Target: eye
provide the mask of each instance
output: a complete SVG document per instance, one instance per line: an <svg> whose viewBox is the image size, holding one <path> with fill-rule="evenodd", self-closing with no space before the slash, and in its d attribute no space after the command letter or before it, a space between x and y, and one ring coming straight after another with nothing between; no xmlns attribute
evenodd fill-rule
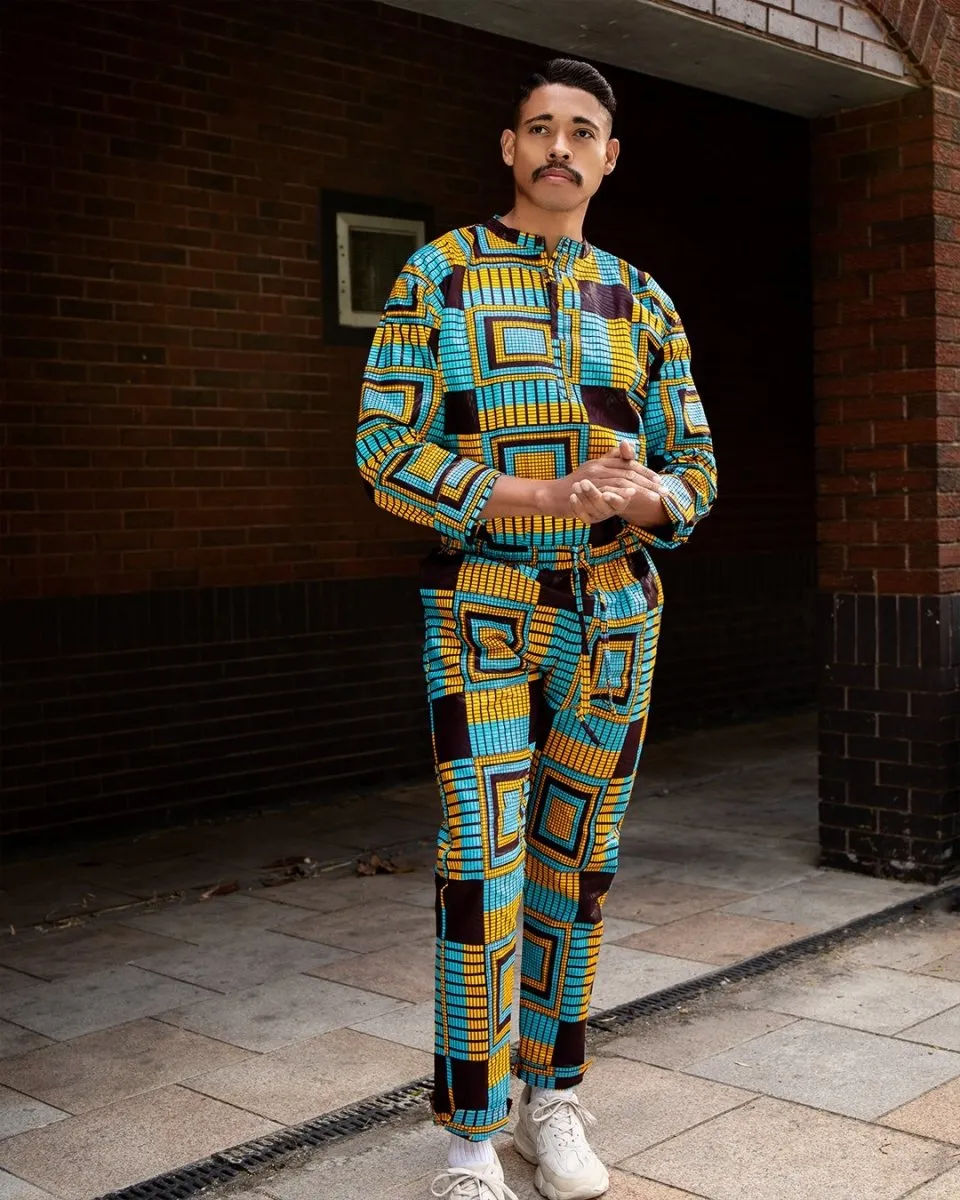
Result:
<svg viewBox="0 0 960 1200"><path fill-rule="evenodd" d="M594 135L590 130L583 128L576 130L577 136L581 135L586 138L593 139Z"/></svg>
<svg viewBox="0 0 960 1200"><path fill-rule="evenodd" d="M538 124L529 127L529 132L533 134L547 130L547 126L543 124Z"/></svg>

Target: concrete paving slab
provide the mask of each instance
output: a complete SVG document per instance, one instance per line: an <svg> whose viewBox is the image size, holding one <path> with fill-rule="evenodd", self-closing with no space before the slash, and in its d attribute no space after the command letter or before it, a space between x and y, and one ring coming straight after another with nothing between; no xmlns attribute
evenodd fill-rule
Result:
<svg viewBox="0 0 960 1200"><path fill-rule="evenodd" d="M664 868L663 860L644 857L641 851L635 850L621 845L618 861L618 866L613 887L640 879L654 880ZM606 902L604 908L606 912Z"/></svg>
<svg viewBox="0 0 960 1200"><path fill-rule="evenodd" d="M690 1200L691 1194L622 1172L614 1168L610 1172L610 1189L604 1194L605 1200ZM534 1181L535 1169L515 1152L510 1138L497 1138L495 1142L507 1183L519 1200L543 1200L542 1195L536 1187ZM390 1200L425 1200L429 1195L430 1174L424 1178L390 1194Z"/></svg>
<svg viewBox="0 0 960 1200"><path fill-rule="evenodd" d="M796 840L771 836L768 831L761 835L747 833L739 827L705 828L698 824L691 825L675 822L659 822L644 815L621 834L621 844L647 858L675 862L722 863L733 854L741 857L768 859L813 865L817 862L818 854L815 848Z"/></svg>
<svg viewBox="0 0 960 1200"><path fill-rule="evenodd" d="M361 953L380 950L411 940L419 940L435 934L436 922L433 906L427 908L395 901L385 901L360 907L352 907L318 915L313 915L284 926L284 933Z"/></svg>
<svg viewBox="0 0 960 1200"><path fill-rule="evenodd" d="M749 893L678 883L662 879L626 878L618 873L611 888L604 906L604 917L622 918L657 925L667 924L749 898Z"/></svg>
<svg viewBox="0 0 960 1200"><path fill-rule="evenodd" d="M960 1079L956 1079L934 1089L906 1104L887 1113L880 1119L880 1123L914 1134L960 1145Z"/></svg>
<svg viewBox="0 0 960 1200"><path fill-rule="evenodd" d="M329 912L349 908L365 908L376 904L401 902L433 910L435 902L434 871L423 869L371 876L358 876L349 871L326 874L279 888L265 889L262 898L281 904L291 904L323 912Z"/></svg>
<svg viewBox="0 0 960 1200"><path fill-rule="evenodd" d="M261 1183L254 1200L270 1197L280 1200L317 1200L322 1182L324 1197L339 1200L423 1200L430 1195L430 1184L444 1165L448 1137L429 1122L423 1123L370 1143L358 1138L345 1145L339 1155L313 1159L307 1167L278 1173ZM543 1200L533 1183L534 1169L513 1150L511 1136L498 1134L494 1141L508 1184L521 1200ZM686 1200L690 1195L613 1169L610 1191L605 1194L611 1200ZM398 1163L403 1163L402 1182L397 1179Z"/></svg>
<svg viewBox="0 0 960 1200"><path fill-rule="evenodd" d="M176 939L109 922L52 932L22 945L6 944L0 950L0 962L41 979L54 981L123 965L140 956L178 949L182 944Z"/></svg>
<svg viewBox="0 0 960 1200"><path fill-rule="evenodd" d="M161 953L155 951L134 960L132 964L159 974L223 993L239 990L286 975L301 973L328 964L357 958L348 950L327 946L267 930L256 930L230 938L221 946L175 943L174 948Z"/></svg>
<svg viewBox="0 0 960 1200"><path fill-rule="evenodd" d="M795 1023L798 1018L762 1010L714 1009L709 1003L686 1014L665 1014L645 1021L641 1030L619 1038L605 1045L600 1052L604 1056L628 1058L669 1069L681 1068L722 1051L737 1047L745 1053L753 1040L773 1031Z"/></svg>
<svg viewBox="0 0 960 1200"><path fill-rule="evenodd" d="M923 972L937 978L942 978L951 980L960 981L960 951L956 951L941 958L927 964L922 968Z"/></svg>
<svg viewBox="0 0 960 1200"><path fill-rule="evenodd" d="M288 925L303 919L308 911L291 906L279 906L260 899L237 893L229 895L214 897L206 901L192 901L169 905L157 910L140 912L136 915L123 918L118 924L198 944L221 944L232 936L248 933L256 929L285 930Z"/></svg>
<svg viewBox="0 0 960 1200"><path fill-rule="evenodd" d="M5 1060L0 1060L0 1082L76 1115L126 1098L245 1060L251 1056L248 1051L149 1019L143 1019Z"/></svg>
<svg viewBox="0 0 960 1200"><path fill-rule="evenodd" d="M251 1050L264 1052L393 1010L401 1004L393 998L304 975L292 975L282 979L159 1014L157 1018L169 1024Z"/></svg>
<svg viewBox="0 0 960 1200"><path fill-rule="evenodd" d="M621 1058L598 1058L588 1072L577 1091L586 1108L596 1116L598 1124L590 1130L590 1142L606 1164L618 1164L624 1158L753 1099L754 1093L692 1076L664 1071L656 1067Z"/></svg>
<svg viewBox="0 0 960 1200"><path fill-rule="evenodd" d="M38 875L36 865L25 865L25 870L33 872L32 880L15 884L6 867L4 873L4 891L0 892L0 926L11 927L18 931L25 926L32 926L72 916L81 916L134 903L137 898L127 893L92 885L73 874L68 877Z"/></svg>
<svg viewBox="0 0 960 1200"><path fill-rule="evenodd" d="M941 1047L960 1052L960 1007L955 1007L898 1033L899 1038Z"/></svg>
<svg viewBox="0 0 960 1200"><path fill-rule="evenodd" d="M349 907L350 901L344 898L337 885L346 877L343 871L338 871L334 879L322 874L314 878L299 880L288 885L262 889L256 893L257 901L271 904L282 912L288 908L301 910L296 919L304 919L308 912L326 913Z"/></svg>
<svg viewBox="0 0 960 1200"><path fill-rule="evenodd" d="M883 1034L895 1034L960 1003L960 984L883 968L837 968L828 960L813 959L800 964L788 974L756 985L738 994L746 1004L762 990L764 1007L797 1016Z"/></svg>
<svg viewBox="0 0 960 1200"><path fill-rule="evenodd" d="M601 945L591 1010L595 1012L627 1002L713 970L713 964L691 961L682 958L650 953L615 944Z"/></svg>
<svg viewBox="0 0 960 1200"><path fill-rule="evenodd" d="M715 1200L874 1200L893 1200L952 1166L953 1147L764 1096L617 1164L621 1168Z"/></svg>
<svg viewBox="0 0 960 1200"><path fill-rule="evenodd" d="M756 894L815 876L817 871L815 866L772 859L730 856L711 862L663 863L657 877L677 883L716 888ZM786 917L771 915L768 919L783 920L802 918L805 924L810 924L802 910L795 910ZM747 912L742 915L769 916L763 912Z"/></svg>
<svg viewBox="0 0 960 1200"><path fill-rule="evenodd" d="M45 1037L35 1032L9 1022L0 1020L0 1059L21 1054L50 1045L55 1044L53 1040Z"/></svg>
<svg viewBox="0 0 960 1200"><path fill-rule="evenodd" d="M0 1087L0 1139L28 1130L34 1129L65 1119L69 1114L43 1103L33 1097L6 1087Z"/></svg>
<svg viewBox="0 0 960 1200"><path fill-rule="evenodd" d="M161 1012L214 994L206 990L129 966L121 966L27 989L0 1000L0 1016L50 1037L61 1041Z"/></svg>
<svg viewBox="0 0 960 1200"><path fill-rule="evenodd" d="M621 918L604 913L602 939L602 943L619 943L633 934L646 932L655 928L653 924Z"/></svg>
<svg viewBox="0 0 960 1200"><path fill-rule="evenodd" d="M335 1200L396 1200L411 1181L427 1180L426 1186L420 1185L420 1197L429 1197L429 1182L446 1161L449 1135L428 1120L409 1128L399 1130L379 1129L317 1154L305 1166L279 1172L259 1185L261 1190L278 1200L317 1200L321 1196Z"/></svg>
<svg viewBox="0 0 960 1200"><path fill-rule="evenodd" d="M392 1042L415 1048L432 1054L434 1049L434 1004L432 1000L426 1003L395 1008L378 1017L351 1023L350 1028ZM516 1040L516 1032L512 1039Z"/></svg>
<svg viewBox="0 0 960 1200"><path fill-rule="evenodd" d="M234 881L240 882L247 893L257 895L276 886L281 890L299 881L300 877L287 884L264 884L265 880L273 881L283 877L283 868L273 865L290 858L308 858L319 865L355 862L358 853L355 849L338 844L323 830L322 817L318 817L317 825L307 833L298 830L293 833L260 839L252 827L247 837L209 848L205 853L205 858L214 869L214 873L207 872L210 884Z"/></svg>
<svg viewBox="0 0 960 1200"><path fill-rule="evenodd" d="M52 1200L51 1193L36 1187L0 1168L0 1200Z"/></svg>
<svg viewBox="0 0 960 1200"><path fill-rule="evenodd" d="M763 894L722 907L725 913L782 921L799 923L817 930L836 928L852 920L922 894L930 889L919 885L911 885L829 870L819 870L799 879L771 879L768 889L753 889Z"/></svg>
<svg viewBox="0 0 960 1200"><path fill-rule="evenodd" d="M809 935L814 931L807 926L713 912L701 914L620 939L618 944L645 951L720 965L739 962Z"/></svg>
<svg viewBox="0 0 960 1200"><path fill-rule="evenodd" d="M909 1194L904 1200L956 1200L960 1193L960 1167L955 1167L954 1169L946 1172Z"/></svg>
<svg viewBox="0 0 960 1200"><path fill-rule="evenodd" d="M835 950L833 960L841 966L873 966L905 971L922 971L929 966L932 975L940 974L934 968L935 963L953 953L960 955L960 917L950 915L947 922L925 918L921 924L905 929L898 925L860 938L854 944Z"/></svg>
<svg viewBox="0 0 960 1200"><path fill-rule="evenodd" d="M960 1075L960 1054L914 1046L907 1050L908 1043L856 1030L802 1020L726 1051L687 1065L684 1069L691 1074L852 1117L870 1120Z"/></svg>
<svg viewBox="0 0 960 1200"><path fill-rule="evenodd" d="M348 952L336 952L342 956L337 960L311 968L304 968L304 973L373 991L413 1003L422 1003L433 1000L435 986L435 956L436 938L429 937L366 954L346 956Z"/></svg>
<svg viewBox="0 0 960 1200"><path fill-rule="evenodd" d="M6 967L0 966L0 996L5 996L35 985L42 981L41 977Z"/></svg>
<svg viewBox="0 0 960 1200"><path fill-rule="evenodd" d="M639 819L672 824L679 824L726 832L734 828L750 836L806 840L818 840L816 780L812 780L804 790L793 795L785 795L766 779L751 787L749 779L743 779L736 788L715 787L691 790L662 797L647 797L638 803Z"/></svg>
<svg viewBox="0 0 960 1200"><path fill-rule="evenodd" d="M188 1085L194 1090L284 1124L298 1123L433 1073L433 1059L431 1054L344 1028L219 1070L192 1077Z"/></svg>
<svg viewBox="0 0 960 1200"><path fill-rule="evenodd" d="M378 814L376 820L355 820L348 824L333 826L330 831L338 843L349 847L358 852L382 849L389 846L411 842L427 837L435 836L439 822L439 816L434 820L417 819L416 813L409 813L410 819L398 817L384 817L382 806L375 809Z"/></svg>
<svg viewBox="0 0 960 1200"><path fill-rule="evenodd" d="M83 866L84 878L95 886L123 892L142 899L147 899L172 893L209 887L225 881L226 872L223 857L192 853L180 856L149 861L100 862L97 866Z"/></svg>
<svg viewBox="0 0 960 1200"><path fill-rule="evenodd" d="M84 1200L152 1177L155 1175L245 1141L280 1129L276 1124L181 1087L167 1087L37 1130L6 1139L2 1147L4 1163L10 1171L66 1200Z"/></svg>

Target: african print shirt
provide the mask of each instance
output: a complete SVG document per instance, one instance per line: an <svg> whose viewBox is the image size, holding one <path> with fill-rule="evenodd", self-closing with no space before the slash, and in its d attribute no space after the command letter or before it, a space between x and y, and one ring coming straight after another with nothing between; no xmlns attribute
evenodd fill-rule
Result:
<svg viewBox="0 0 960 1200"><path fill-rule="evenodd" d="M543 480L561 477L627 439L634 445L638 460L664 475L672 524L645 531L616 517L616 529L627 528L643 543L667 549L683 542L712 505L717 487L710 431L690 370L688 340L671 300L651 278L620 259L585 243L564 237L550 256L541 237L513 230L495 218L484 225L456 229L416 251L396 281L375 334L364 375L357 443L358 466L376 502L389 512L437 530L448 545L469 546L482 526L497 545L580 545L591 540L591 525L573 518L530 517L481 520L480 514L500 473Z"/></svg>

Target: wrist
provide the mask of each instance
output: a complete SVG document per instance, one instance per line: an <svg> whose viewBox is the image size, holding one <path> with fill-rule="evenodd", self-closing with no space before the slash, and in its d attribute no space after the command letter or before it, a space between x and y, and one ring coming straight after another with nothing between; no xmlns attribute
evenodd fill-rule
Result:
<svg viewBox="0 0 960 1200"><path fill-rule="evenodd" d="M533 507L537 515L542 516L548 516L552 515L551 492L551 482L546 482L536 481L531 498Z"/></svg>

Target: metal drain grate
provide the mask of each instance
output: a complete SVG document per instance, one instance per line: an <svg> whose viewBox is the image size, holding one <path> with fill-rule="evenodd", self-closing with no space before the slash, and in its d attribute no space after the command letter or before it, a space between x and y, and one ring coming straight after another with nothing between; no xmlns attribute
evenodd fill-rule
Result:
<svg viewBox="0 0 960 1200"><path fill-rule="evenodd" d="M208 1189L279 1162L297 1150L330 1144L388 1123L393 1118L427 1106L434 1080L428 1076L342 1109L215 1154L196 1163L104 1195L96 1200L190 1200ZM607 1010L589 1019L588 1027L600 1033L618 1029L636 1019L656 1013L741 980L762 975L781 966L840 943L860 933L877 928L908 915L950 902L960 906L960 883L955 882L823 933L814 934L788 945Z"/></svg>
<svg viewBox="0 0 960 1200"><path fill-rule="evenodd" d="M216 1153L201 1161L101 1196L97 1200L188 1200L213 1186L226 1183L242 1175L278 1162L293 1152L338 1141L386 1123L393 1118L427 1104L434 1080L427 1077L295 1126Z"/></svg>

